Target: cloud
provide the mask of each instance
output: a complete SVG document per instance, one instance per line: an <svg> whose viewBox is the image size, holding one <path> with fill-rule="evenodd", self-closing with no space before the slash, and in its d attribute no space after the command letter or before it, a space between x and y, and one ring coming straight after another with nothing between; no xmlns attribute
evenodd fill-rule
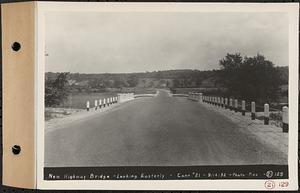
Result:
<svg viewBox="0 0 300 193"><path fill-rule="evenodd" d="M46 15L46 50L49 55L46 59L46 71L66 71L88 73L127 72L138 72L173 69L192 69L207 70L219 68L218 61L228 53L239 52L245 55L263 54L277 65L288 65L288 17L283 13L161 13L109 13L91 12L87 13L77 12L51 12Z"/></svg>

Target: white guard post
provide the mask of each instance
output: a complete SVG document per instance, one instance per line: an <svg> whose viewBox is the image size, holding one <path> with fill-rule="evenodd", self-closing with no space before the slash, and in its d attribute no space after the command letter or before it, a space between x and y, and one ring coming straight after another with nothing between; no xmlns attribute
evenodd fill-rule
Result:
<svg viewBox="0 0 300 193"><path fill-rule="evenodd" d="M265 125L269 125L269 106L270 105L266 104L264 106L264 123Z"/></svg>
<svg viewBox="0 0 300 193"><path fill-rule="evenodd" d="M254 120L255 120L256 117L256 113L255 102L251 102L251 119Z"/></svg>
<svg viewBox="0 0 300 193"><path fill-rule="evenodd" d="M103 100L99 99L99 110L102 106L102 101Z"/></svg>
<svg viewBox="0 0 300 193"><path fill-rule="evenodd" d="M235 112L238 112L238 100L236 98L234 101L234 108Z"/></svg>
<svg viewBox="0 0 300 193"><path fill-rule="evenodd" d="M225 98L225 107L227 110L228 106L228 98Z"/></svg>
<svg viewBox="0 0 300 193"><path fill-rule="evenodd" d="M246 108L246 104L245 100L242 100L242 115L245 116Z"/></svg>
<svg viewBox="0 0 300 193"><path fill-rule="evenodd" d="M90 105L89 101L87 101L86 104L87 111L89 111Z"/></svg>
<svg viewBox="0 0 300 193"><path fill-rule="evenodd" d="M233 101L230 97L229 102L229 109L232 110L233 108Z"/></svg>
<svg viewBox="0 0 300 193"><path fill-rule="evenodd" d="M97 110L98 105L98 101L96 99L94 103L95 106L95 110Z"/></svg>
<svg viewBox="0 0 300 193"><path fill-rule="evenodd" d="M103 101L103 105L105 108L106 104L106 99L104 97Z"/></svg>
<svg viewBox="0 0 300 193"><path fill-rule="evenodd" d="M283 122L282 124L283 132L288 133L289 129L289 108L286 106L285 105L282 109L282 122Z"/></svg>

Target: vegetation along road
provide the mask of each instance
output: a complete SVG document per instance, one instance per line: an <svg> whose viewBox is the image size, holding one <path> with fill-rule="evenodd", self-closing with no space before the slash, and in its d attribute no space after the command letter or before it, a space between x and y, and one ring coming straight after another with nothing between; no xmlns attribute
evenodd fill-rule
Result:
<svg viewBox="0 0 300 193"><path fill-rule="evenodd" d="M51 167L56 166L165 166L206 165L264 164L281 164L286 163L286 157L265 143L261 142L253 136L246 130L241 129L227 118L216 112L210 110L198 103L185 99L187 98L172 97L164 90L160 90L156 97L136 99L125 103L105 112L95 114L90 117L70 123L65 124L53 131L46 133L45 143L45 166Z"/></svg>

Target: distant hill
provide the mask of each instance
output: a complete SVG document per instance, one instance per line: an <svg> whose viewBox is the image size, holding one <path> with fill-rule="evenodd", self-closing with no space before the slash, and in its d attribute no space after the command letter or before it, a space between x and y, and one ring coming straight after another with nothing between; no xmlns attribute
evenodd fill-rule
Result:
<svg viewBox="0 0 300 193"><path fill-rule="evenodd" d="M199 87L206 88L217 88L222 87L222 83L219 78L220 70L204 71L184 69L182 70L172 70L158 71L138 73L105 73L93 74L73 73L69 73L68 80L70 85L74 91L87 90L93 90L94 92L101 91L107 88L139 87L146 88L195 88ZM277 67L280 74L280 78L283 85L288 83L288 67ZM48 72L45 75L46 79L55 79L59 73Z"/></svg>
<svg viewBox="0 0 300 193"><path fill-rule="evenodd" d="M170 87L190 87L209 86L207 87L215 86L216 74L217 71L210 71L188 70L168 70L164 71L159 71L139 73L114 73L92 74L70 73L68 78L73 85L83 85L87 86L87 81L91 87L105 88L110 87L149 87L153 88ZM59 73L48 72L46 74L46 79L55 79Z"/></svg>

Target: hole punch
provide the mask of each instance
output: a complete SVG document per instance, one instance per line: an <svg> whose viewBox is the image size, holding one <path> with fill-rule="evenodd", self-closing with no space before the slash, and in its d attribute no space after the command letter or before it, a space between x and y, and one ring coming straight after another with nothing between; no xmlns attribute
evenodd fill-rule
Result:
<svg viewBox="0 0 300 193"><path fill-rule="evenodd" d="M14 145L12 148L12 150L13 154L18 155L21 151L21 147L18 145Z"/></svg>
<svg viewBox="0 0 300 193"><path fill-rule="evenodd" d="M21 49L21 44L18 42L14 42L11 47L12 47L13 50L17 52L18 51Z"/></svg>

